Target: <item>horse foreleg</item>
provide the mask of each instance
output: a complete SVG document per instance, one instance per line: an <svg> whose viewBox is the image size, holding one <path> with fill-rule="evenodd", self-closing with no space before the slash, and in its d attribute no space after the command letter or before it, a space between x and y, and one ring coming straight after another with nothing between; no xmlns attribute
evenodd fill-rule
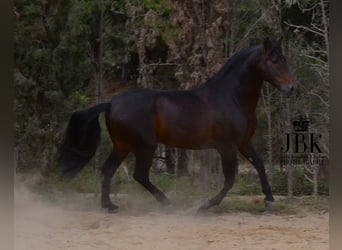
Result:
<svg viewBox="0 0 342 250"><path fill-rule="evenodd" d="M162 191L160 191L157 187L152 184L149 178L149 170L151 166L154 152L154 149L148 150L145 149L144 152L140 152L135 154L136 158L136 164L133 176L136 181L138 182L150 192L156 199L159 202L163 205L169 205L171 204L169 200L167 198Z"/></svg>
<svg viewBox="0 0 342 250"><path fill-rule="evenodd" d="M263 162L256 152L250 142L245 147L241 148L240 151L255 168L257 170L260 180L262 188L262 191L265 195L265 202L274 202L274 199L272 194L271 187L270 187L266 173Z"/></svg>
<svg viewBox="0 0 342 250"><path fill-rule="evenodd" d="M115 173L117 169L125 157L127 155L120 156L117 152L113 151L107 159L102 167L103 179L102 183L101 198L101 204L102 208L108 208L108 210L112 211L118 209L118 206L117 206L110 201L110 184L111 180Z"/></svg>
<svg viewBox="0 0 342 250"><path fill-rule="evenodd" d="M221 159L223 172L225 179L224 185L220 192L214 197L201 206L198 211L202 211L206 210L211 207L220 203L226 195L229 190L231 189L235 182L235 178L237 170L237 161L236 152L230 152L224 151L226 152L221 152Z"/></svg>

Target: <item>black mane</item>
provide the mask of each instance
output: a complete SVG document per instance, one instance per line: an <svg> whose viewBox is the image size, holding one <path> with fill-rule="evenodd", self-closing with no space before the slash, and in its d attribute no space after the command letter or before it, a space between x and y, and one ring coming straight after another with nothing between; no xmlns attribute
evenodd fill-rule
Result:
<svg viewBox="0 0 342 250"><path fill-rule="evenodd" d="M216 73L213 77L209 78L205 84L211 84L220 81L232 72L238 73L237 72L237 70L240 71L244 68L240 66L242 65L240 64L247 63L246 59L249 58L252 53L261 48L262 44L260 44L245 49L235 54L227 60L226 64Z"/></svg>
<svg viewBox="0 0 342 250"><path fill-rule="evenodd" d="M257 58L255 57L250 57L253 53L261 49L264 45L261 43L242 50L234 55L228 59L225 65L213 76L206 81L205 85L214 83L222 81L222 80L233 72L233 73L238 74L238 73L243 71L248 64L249 63L254 63L253 59ZM283 53L281 47L277 41L272 39L273 40L269 40L270 44L269 43L270 48L269 55L271 55L274 53L279 54ZM241 64L246 64L244 65Z"/></svg>

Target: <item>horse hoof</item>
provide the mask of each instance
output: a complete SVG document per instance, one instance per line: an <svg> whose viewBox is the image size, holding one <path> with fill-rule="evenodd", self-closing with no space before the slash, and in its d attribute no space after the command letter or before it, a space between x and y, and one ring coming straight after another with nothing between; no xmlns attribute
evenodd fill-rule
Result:
<svg viewBox="0 0 342 250"><path fill-rule="evenodd" d="M115 208L108 208L107 212L108 210L108 214L109 213L113 214L118 212L119 211L119 207Z"/></svg>
<svg viewBox="0 0 342 250"><path fill-rule="evenodd" d="M102 204L102 208L104 208L108 209L108 212L112 213L116 213L118 211L119 207L111 203L107 203L109 204Z"/></svg>
<svg viewBox="0 0 342 250"><path fill-rule="evenodd" d="M172 206L171 202L167 199L163 199L165 200L160 201L160 204L165 207L167 208L168 207L172 207Z"/></svg>
<svg viewBox="0 0 342 250"><path fill-rule="evenodd" d="M264 200L265 208L272 211L275 210L275 202L273 201Z"/></svg>

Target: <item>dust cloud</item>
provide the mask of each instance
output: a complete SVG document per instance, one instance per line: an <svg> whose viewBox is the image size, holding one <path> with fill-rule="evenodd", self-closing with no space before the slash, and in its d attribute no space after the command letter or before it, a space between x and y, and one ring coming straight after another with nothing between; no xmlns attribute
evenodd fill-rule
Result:
<svg viewBox="0 0 342 250"><path fill-rule="evenodd" d="M46 250L75 249L89 250L93 249L108 250L198 250L249 249L315 249L323 250L329 248L328 240L329 236L328 213L311 212L303 215L290 215L235 213L197 215L192 207L185 211L174 209L164 209L154 205L146 205L147 201L133 201L124 196L119 213L111 214L99 208L98 202L84 202L84 200L98 200L84 194L81 199L76 196L62 197L56 200L49 200L29 190L26 185L16 182L15 187L15 240L14 244L16 250Z"/></svg>

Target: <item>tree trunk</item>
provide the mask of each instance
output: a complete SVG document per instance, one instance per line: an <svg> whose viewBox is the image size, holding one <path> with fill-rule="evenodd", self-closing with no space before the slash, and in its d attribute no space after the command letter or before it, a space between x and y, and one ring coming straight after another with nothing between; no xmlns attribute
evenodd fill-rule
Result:
<svg viewBox="0 0 342 250"><path fill-rule="evenodd" d="M205 194L208 194L209 188L209 171L208 163L207 158L208 160L207 154L207 150L206 152L205 150L200 152L200 169L201 183L202 189Z"/></svg>
<svg viewBox="0 0 342 250"><path fill-rule="evenodd" d="M99 45L98 66L97 73L96 98L97 104L100 104L102 101L103 76L103 48L104 46L103 41L104 19L104 9L103 2L101 2L100 7L100 14L99 35L99 41L100 41ZM99 193L98 189L101 176L101 173L99 165L99 159L98 152L96 152L95 157L94 170L95 174L94 187L94 193L95 197L97 197Z"/></svg>
<svg viewBox="0 0 342 250"><path fill-rule="evenodd" d="M232 6L230 15L231 19L230 31L229 40L228 53L228 57L231 57L236 51L236 35L240 25L240 12L241 6L243 2L242 0L234 0L233 2L233 6Z"/></svg>
<svg viewBox="0 0 342 250"><path fill-rule="evenodd" d="M287 166L287 173L288 189L288 199L291 200L293 199L293 164L291 163L290 162ZM289 156L291 160L293 159L291 158L293 157Z"/></svg>
<svg viewBox="0 0 342 250"><path fill-rule="evenodd" d="M287 154L287 159L289 159L289 161L287 164L288 183L288 198L291 200L293 197L293 171L292 152L292 147ZM289 100L285 100L282 98L285 105L285 127L287 131L292 131L291 124L291 115L292 117L291 110Z"/></svg>
<svg viewBox="0 0 342 250"><path fill-rule="evenodd" d="M313 168L313 195L316 202L318 199L318 169L319 169L317 165L314 165Z"/></svg>
<svg viewBox="0 0 342 250"><path fill-rule="evenodd" d="M174 158L173 153L174 155L174 148L173 148L166 146L165 147L165 161L167 172L171 174L174 174L174 164L175 166Z"/></svg>
<svg viewBox="0 0 342 250"><path fill-rule="evenodd" d="M271 92L269 84L267 84L262 90L261 94L267 121L267 137L268 157L268 172L270 183L271 184L273 176L274 169L273 168L273 131L272 127L271 100L272 92ZM267 89L266 90L266 91L263 90Z"/></svg>
<svg viewBox="0 0 342 250"><path fill-rule="evenodd" d="M176 176L189 176L188 167L188 162L189 160L187 155L187 151L184 149L177 149L178 153L177 156L178 154L178 175Z"/></svg>

